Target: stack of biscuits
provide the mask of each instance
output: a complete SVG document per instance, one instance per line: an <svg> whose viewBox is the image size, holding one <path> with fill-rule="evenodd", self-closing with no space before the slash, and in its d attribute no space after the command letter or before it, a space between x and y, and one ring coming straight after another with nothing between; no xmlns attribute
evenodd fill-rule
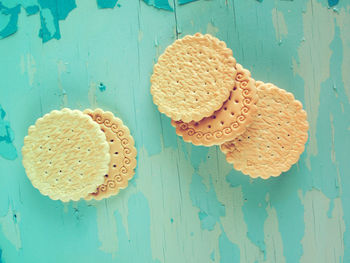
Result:
<svg viewBox="0 0 350 263"><path fill-rule="evenodd" d="M34 125L29 127L28 134L24 139L24 145L22 149L23 162L27 175L31 182L43 195L48 195L51 199L66 202L71 200L76 201L82 198L86 200L100 200L117 194L119 190L127 187L128 181L133 177L136 164L136 151L133 138L130 134L129 130L120 119L116 117L110 112L99 109L92 110L88 109L83 112L66 108L59 111L55 110L38 119Z"/></svg>
<svg viewBox="0 0 350 263"><path fill-rule="evenodd" d="M236 62L231 51L224 42L208 34L204 35L197 33L175 41L159 58L151 78L151 92L154 102L158 107L159 111L170 117L178 135L183 137L184 141L197 145L210 146L219 145L228 162L233 164L234 168L254 178L259 177L265 179L278 176L283 172L289 170L292 165L297 162L308 138L308 125L306 112L302 109L302 105L292 94L269 83L254 80L249 71Z"/></svg>

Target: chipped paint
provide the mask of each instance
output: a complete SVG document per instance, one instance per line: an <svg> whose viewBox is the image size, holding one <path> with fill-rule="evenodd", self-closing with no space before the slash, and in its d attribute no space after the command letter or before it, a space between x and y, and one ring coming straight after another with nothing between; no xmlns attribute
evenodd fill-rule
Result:
<svg viewBox="0 0 350 263"><path fill-rule="evenodd" d="M264 236L265 234L264 240L266 247L266 262L270 262L287 263L283 253L283 242L279 228L277 213L276 209L269 204L266 208L267 217L264 223Z"/></svg>
<svg viewBox="0 0 350 263"><path fill-rule="evenodd" d="M97 84L93 82L91 82L89 88L88 93L88 97L91 109L92 108L97 108L97 101L96 96Z"/></svg>
<svg viewBox="0 0 350 263"><path fill-rule="evenodd" d="M13 160L17 158L17 151L14 145L13 146L14 137L14 133L10 126L9 122L5 120L6 116L6 113L0 104L0 156L8 160Z"/></svg>
<svg viewBox="0 0 350 263"><path fill-rule="evenodd" d="M328 0L328 4L331 8L332 7L338 4L339 2L339 0Z"/></svg>
<svg viewBox="0 0 350 263"><path fill-rule="evenodd" d="M286 37L288 33L288 29L285 21L283 13L275 8L273 8L272 11L272 19L275 30L276 38L276 40L281 41Z"/></svg>
<svg viewBox="0 0 350 263"><path fill-rule="evenodd" d="M350 182L348 160L350 145L350 121L348 117L350 86L349 3L342 1L330 9L327 0L283 1L198 1L192 4L182 5L185 1L148 1L150 6L142 1L118 1L112 10L99 9L96 1L76 0L76 8L66 12L66 18L56 23L58 9L40 6L37 0L14 1L0 0L7 9L21 5L18 21L11 25L17 27L17 33L0 41L1 72L0 101L7 114L3 121L8 123L16 137L10 136L13 146L21 147L28 126L44 113L64 105L79 109L100 107L112 111L128 125L135 139L139 154L136 174L129 187L110 199L100 202L80 202L65 205L42 196L31 185L25 174L19 158L11 162L0 157L0 185L4 186L0 194L0 218L10 226L6 236L0 226L0 244L3 262L41 262L49 256L54 263L67 261L67 252L74 250L68 260L89 262L93 257L107 263L118 262L279 262L283 263L306 262L348 262L350 258L349 208ZM149 79L154 63L167 46L176 39L199 31L210 33L227 42L238 62L248 68L256 78L272 82L294 93L296 98L302 101L308 112L311 125L310 140L299 162L281 176L267 181L252 179L234 170L217 147L197 147L185 142L177 136L167 117L159 113L149 92ZM41 15L45 16L45 26L52 40L43 45L37 35L42 26ZM0 32L8 25L11 17L0 12ZM16 216L10 220L8 203ZM60 35L59 41L55 40L57 28ZM23 248L16 250L17 239ZM47 242L48 235L53 242Z"/></svg>
<svg viewBox="0 0 350 263"><path fill-rule="evenodd" d="M192 181L190 191L191 198L194 206L198 207L201 210L198 212L198 216L201 222L202 229L205 229L210 231L214 229L215 225L220 221L220 217L225 216L225 208L223 204L222 204L215 198L216 196L215 190L213 188L213 183L210 177L210 188L207 190L205 185L202 183L202 179L199 175L195 173L192 177Z"/></svg>
<svg viewBox="0 0 350 263"><path fill-rule="evenodd" d="M11 8L9 8L3 5L1 1L0 2L0 16L1 20L5 19L7 23L0 28L0 39L5 38L13 34L17 31L17 26L18 18L20 11L20 5L17 5Z"/></svg>
<svg viewBox="0 0 350 263"><path fill-rule="evenodd" d="M328 15L328 10L323 7L321 3L309 1L306 7L306 11L303 15L304 33L305 41L302 42L298 50L299 63L294 62L294 67L295 73L302 77L304 81L305 93L305 107L308 114L308 120L310 125L309 134L309 143L307 149L307 155L308 167L310 168L310 157L317 155L318 150L316 134L316 128L318 116L320 91L322 83L328 79L330 75L330 70L329 63L332 52L329 46L334 37L334 19ZM319 33L326 30L327 34ZM318 23L314 23L315 19L317 19ZM312 60L312 64L308 62Z"/></svg>
<svg viewBox="0 0 350 263"><path fill-rule="evenodd" d="M13 210L11 206L10 205L8 211L6 215L2 217L0 217L0 223L2 232L5 238L15 247L17 251L22 248L21 236L20 231L19 225L20 221L20 213Z"/></svg>
<svg viewBox="0 0 350 263"><path fill-rule="evenodd" d="M156 8L165 10L169 11L173 11L173 7L170 5L168 0L143 0L147 5L154 6Z"/></svg>
<svg viewBox="0 0 350 263"><path fill-rule="evenodd" d="M330 201L323 193L315 189L313 189L301 197L305 211L304 217L305 225L305 234L301 242L303 246L304 253L300 261L301 263L314 262L344 262L344 241L343 237L345 230L345 224L343 220L343 210L340 199L338 198L334 200L334 206L331 218L327 217L327 209L323 209L329 207Z"/></svg>
<svg viewBox="0 0 350 263"><path fill-rule="evenodd" d="M227 237L225 233L224 232L220 235L219 240L220 262L223 263L236 262L240 262L240 252L236 244L232 243Z"/></svg>
<svg viewBox="0 0 350 263"><path fill-rule="evenodd" d="M39 12L40 14L41 27L39 32L39 36L44 43L52 39L60 39L61 37L60 31L59 22L60 21L64 20L73 9L76 8L75 0L68 0L64 1L60 0L37 0L34 2L32 2L28 5L27 1L23 1L23 5L28 15L33 15ZM16 0L18 4L14 7L10 8L4 5L3 1L0 1L0 22L3 15L4 16L10 16L7 25L2 29L0 29L0 39L7 37L17 32L18 17L21 9L22 1Z"/></svg>
<svg viewBox="0 0 350 263"><path fill-rule="evenodd" d="M109 204L109 200L105 200L97 204L96 203L97 213L97 221L98 233L98 237L101 243L99 249L107 253L111 253L114 258L118 250L118 245L117 230L116 221L114 216L115 210L111 209Z"/></svg>
<svg viewBox="0 0 350 263"><path fill-rule="evenodd" d="M208 23L206 30L206 33L210 34L214 36L216 36L216 35L219 31L220 30L211 23Z"/></svg>
<svg viewBox="0 0 350 263"><path fill-rule="evenodd" d="M63 84L62 75L67 72L67 64L60 60L57 64L58 78L58 87L60 91L62 99L61 100L61 107L63 108L68 106L68 98L67 93Z"/></svg>
<svg viewBox="0 0 350 263"><path fill-rule="evenodd" d="M193 2L198 1L199 0L178 0L178 2L181 6L182 5Z"/></svg>
<svg viewBox="0 0 350 263"><path fill-rule="evenodd" d="M339 12L339 13L336 17L336 23L338 27L339 33L339 39L342 43L342 57L345 59L342 59L341 71L341 75L342 81L344 84L346 83L350 83L350 74L348 74L350 66L350 45L347 43L350 43L350 35L347 30L350 26L350 18L349 14L350 10L350 6L346 7L348 8L342 8ZM350 85L343 85L348 99L348 102L350 102Z"/></svg>
<svg viewBox="0 0 350 263"><path fill-rule="evenodd" d="M98 8L102 8L100 9L107 8L114 8L118 1L119 0L97 0L97 2Z"/></svg>

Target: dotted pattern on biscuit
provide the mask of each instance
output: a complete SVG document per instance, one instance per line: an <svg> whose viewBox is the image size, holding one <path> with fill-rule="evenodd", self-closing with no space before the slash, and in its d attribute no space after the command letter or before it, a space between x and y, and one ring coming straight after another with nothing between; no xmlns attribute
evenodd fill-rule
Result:
<svg viewBox="0 0 350 263"><path fill-rule="evenodd" d="M86 196L93 191L104 181L104 175L108 170L108 166L110 158L109 151L109 147L104 134L100 129L99 125L92 121L90 117L77 110L64 109L60 111L55 110L48 114L37 120L34 126L29 126L28 135L24 139L24 145L22 149L23 159L23 163L28 177L32 183L43 195L47 195L54 200L60 200L66 202L70 200L76 201Z"/></svg>
<svg viewBox="0 0 350 263"><path fill-rule="evenodd" d="M118 194L119 190L128 187L128 181L132 178L135 173L136 163L137 163L136 158L137 152L134 146L134 141L127 126L123 124L122 120L114 116L113 113L99 109L92 110L88 109L83 112L91 117L93 121L99 124L100 128L105 134L110 147L110 154L111 158L108 171L105 175L104 182L95 189L96 190L84 198L88 200L94 199L99 200Z"/></svg>
<svg viewBox="0 0 350 263"><path fill-rule="evenodd" d="M198 122L185 123L181 121L176 122L172 120L172 125L176 128L176 132L178 135L183 137L184 141L193 143L195 145L204 145L206 146L219 145L227 141L232 140L243 133L252 121L256 112L256 102L258 98L254 79L252 79L249 71L243 68L240 64L236 64L237 72L235 79L235 84L231 91L229 99L224 103L222 107L211 116L203 119Z"/></svg>
<svg viewBox="0 0 350 263"><path fill-rule="evenodd" d="M221 150L226 154L226 158L229 163L233 163L234 168L254 178L259 177L266 179L272 176L278 176L283 172L288 171L292 165L296 163L304 149L308 136L307 132L308 130L307 113L302 109L302 103L295 99L292 94L269 83L265 84L261 82L257 82L257 87L259 99L257 103L258 109L255 119L244 134L231 141L221 145Z"/></svg>
<svg viewBox="0 0 350 263"><path fill-rule="evenodd" d="M236 62L232 55L232 51L228 48L224 42L208 34L204 35L198 33L192 36L187 36L182 39L177 40L165 50L158 60L154 67L154 71L151 80L151 92L154 102L158 107L159 111L176 121L181 120L185 122L198 121L213 114L217 110L219 109L228 98L232 89L236 72L235 68Z"/></svg>

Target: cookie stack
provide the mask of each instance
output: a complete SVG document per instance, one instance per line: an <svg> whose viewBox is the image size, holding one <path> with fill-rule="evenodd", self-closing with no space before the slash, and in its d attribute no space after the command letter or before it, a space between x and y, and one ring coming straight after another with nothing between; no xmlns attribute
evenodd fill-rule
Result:
<svg viewBox="0 0 350 263"><path fill-rule="evenodd" d="M277 176L288 169L297 162L307 140L308 123L306 113L302 108L302 104L294 98L292 94L269 83L256 82L251 76L250 72L237 63L233 56L231 51L224 42L208 34L204 35L198 33L192 36L186 36L170 45L159 58L151 78L151 91L154 103L158 106L159 111L170 117L178 135L183 137L186 142L206 146L221 145L220 149L226 154L227 161L233 164L235 168L252 177L260 177L266 179L272 176Z"/></svg>
<svg viewBox="0 0 350 263"><path fill-rule="evenodd" d="M83 112L66 108L59 111L55 110L38 119L34 126L30 126L22 148L23 162L27 175L32 183L43 195L48 195L51 199L66 202L71 200L76 201L82 198L89 200L94 199L98 200L109 197L118 193L120 189L127 187L128 181L133 177L136 164L136 150L134 146L134 141L128 129L119 118L115 117L111 112L105 112L100 109L92 110L88 109Z"/></svg>

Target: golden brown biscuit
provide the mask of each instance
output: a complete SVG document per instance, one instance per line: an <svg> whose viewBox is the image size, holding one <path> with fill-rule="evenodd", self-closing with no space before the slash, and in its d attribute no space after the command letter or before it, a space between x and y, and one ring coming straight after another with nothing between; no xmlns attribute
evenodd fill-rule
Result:
<svg viewBox="0 0 350 263"><path fill-rule="evenodd" d="M192 36L190 35L176 41L166 49L164 53L159 57L157 64L155 64L153 74L151 78L151 92L154 102L158 107L159 111L176 121L181 120L185 122L198 121L213 114L217 110L219 109L228 98L234 85L234 80L236 73L235 66L236 62L232 55L232 51L228 48L224 42L208 34L204 35L198 33Z"/></svg>
<svg viewBox="0 0 350 263"><path fill-rule="evenodd" d="M105 135L100 129L99 125L92 121L90 117L77 110L64 109L60 111L55 110L38 119L34 126L29 126L28 135L24 139L24 145L22 149L23 159L23 163L28 177L34 186L44 195L46 195L55 200L59 199L65 202L72 200L76 201L95 190L104 180L104 175L108 170L108 165L110 160L109 147Z"/></svg>
<svg viewBox="0 0 350 263"><path fill-rule="evenodd" d="M294 95L269 83L257 82L257 88L259 99L257 103L257 114L255 119L244 134L231 141L221 145L221 150L226 154L226 158L229 163L233 163L234 168L254 178L259 177L266 179L272 176L278 176L283 172L289 170L292 165L298 161L300 154L304 151L304 147L308 137L307 133L308 129L307 114L302 108L301 102L294 99Z"/></svg>
<svg viewBox="0 0 350 263"><path fill-rule="evenodd" d="M124 189L128 186L128 182L133 176L135 172L134 170L136 166L136 158L137 152L135 147L133 138L130 134L128 127L123 124L122 120L114 116L113 113L99 109L92 110L88 109L83 112L90 116L100 127L105 134L110 147L110 154L111 158L108 171L105 175L104 182L99 186L84 199L89 200L94 199L99 200L109 197L118 193L120 189Z"/></svg>
<svg viewBox="0 0 350 263"><path fill-rule="evenodd" d="M198 122L193 121L189 123L185 123L181 121L171 121L172 125L176 128L176 132L178 135L183 137L184 141L193 143L195 145L202 145L206 146L219 145L227 141L232 140L243 133L250 124L253 119L256 112L256 102L258 97L256 91L255 80L251 78L250 72L242 67L240 64L236 64L237 72L235 79L235 84L232 88L229 99L224 103L222 107L211 116L203 119Z"/></svg>

